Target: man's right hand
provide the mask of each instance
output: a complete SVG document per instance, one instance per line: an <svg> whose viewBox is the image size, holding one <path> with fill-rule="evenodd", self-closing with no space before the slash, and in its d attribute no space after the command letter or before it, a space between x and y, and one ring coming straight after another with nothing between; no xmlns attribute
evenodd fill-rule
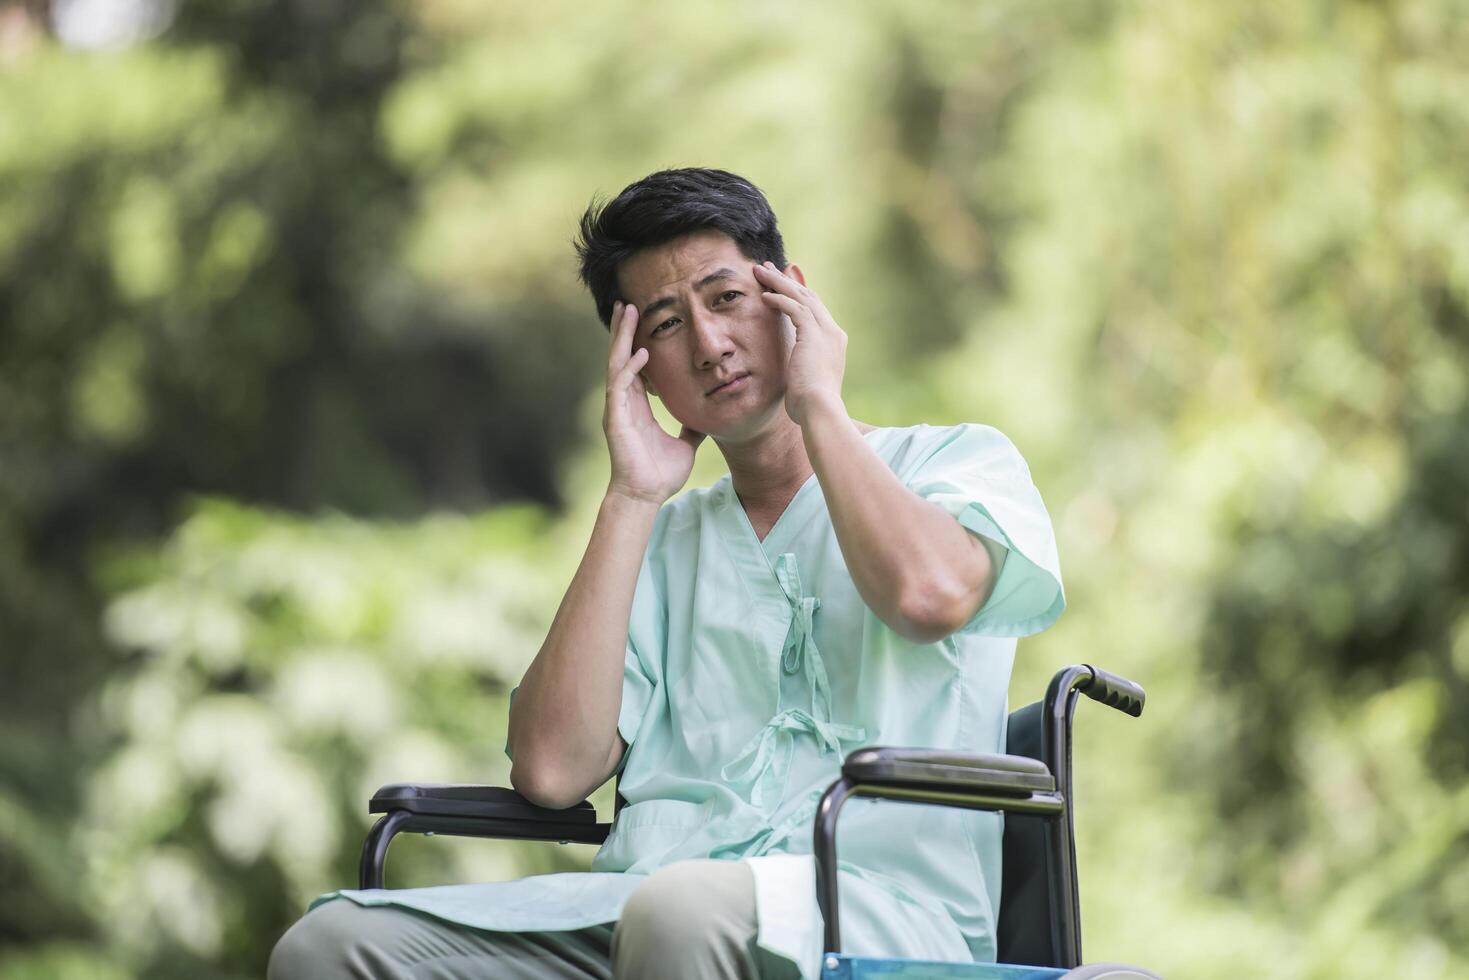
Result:
<svg viewBox="0 0 1469 980"><path fill-rule="evenodd" d="M638 318L637 307L619 302L614 303L603 424L611 459L609 492L660 505L679 491L689 478L697 448L705 436L683 426L677 438L668 434L654 418L645 385L639 373L649 357L647 348L632 349Z"/></svg>

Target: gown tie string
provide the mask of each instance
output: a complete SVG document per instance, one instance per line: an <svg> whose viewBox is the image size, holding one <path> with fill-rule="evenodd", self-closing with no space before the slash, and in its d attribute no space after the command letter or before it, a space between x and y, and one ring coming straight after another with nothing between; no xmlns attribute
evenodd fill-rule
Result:
<svg viewBox="0 0 1469 980"><path fill-rule="evenodd" d="M794 708L780 713L764 726L721 771L721 778L736 785L751 785L750 803L758 807L775 801L782 790L794 753L796 736L804 732L815 736L823 753L842 753L842 742L859 742L867 738L865 728L819 720L805 710Z"/></svg>
<svg viewBox="0 0 1469 980"><path fill-rule="evenodd" d="M803 595L794 553L784 553L775 562L776 577L792 610L792 621L782 653L782 670L789 675L803 669L811 694L810 711L795 707L779 713L757 732L721 771L722 778L737 785L750 784L750 802L757 807L778 801L791 766L797 736L805 732L817 738L822 754L842 754L843 743L862 742L868 738L865 728L834 722L831 717L831 693L826 667L814 640L814 615L821 605L819 598Z"/></svg>

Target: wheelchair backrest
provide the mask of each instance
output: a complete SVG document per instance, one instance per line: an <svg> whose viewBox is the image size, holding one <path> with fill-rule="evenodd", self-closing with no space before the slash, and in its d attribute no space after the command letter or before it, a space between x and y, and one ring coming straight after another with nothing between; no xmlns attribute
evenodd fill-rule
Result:
<svg viewBox="0 0 1469 980"><path fill-rule="evenodd" d="M1001 899L997 928L998 959L1002 963L1053 966L1051 877L1047 867L1049 857L1042 819L1007 813L1004 819ZM1037 701L1013 712L1008 717L1006 752L1039 760L1051 766L1051 760L1044 759L1042 730L1043 706Z"/></svg>

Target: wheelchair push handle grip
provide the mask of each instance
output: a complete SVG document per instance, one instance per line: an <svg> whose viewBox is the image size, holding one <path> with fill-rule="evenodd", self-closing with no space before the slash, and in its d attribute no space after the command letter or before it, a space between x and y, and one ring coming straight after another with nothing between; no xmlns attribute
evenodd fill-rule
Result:
<svg viewBox="0 0 1469 980"><path fill-rule="evenodd" d="M1094 700L1101 702L1135 717L1139 717L1142 713L1146 697L1145 692L1141 686L1127 679L1091 665L1086 665L1092 675L1091 680L1078 684L1078 689Z"/></svg>

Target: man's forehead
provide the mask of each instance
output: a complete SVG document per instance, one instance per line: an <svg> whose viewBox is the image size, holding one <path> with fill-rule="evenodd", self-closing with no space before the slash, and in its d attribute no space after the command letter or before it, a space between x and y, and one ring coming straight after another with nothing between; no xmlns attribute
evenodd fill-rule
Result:
<svg viewBox="0 0 1469 980"><path fill-rule="evenodd" d="M681 237L663 245L641 251L625 261L619 269L620 289L630 301L647 301L657 296L695 284L721 269L736 270L749 263L733 240L719 232L703 232Z"/></svg>

